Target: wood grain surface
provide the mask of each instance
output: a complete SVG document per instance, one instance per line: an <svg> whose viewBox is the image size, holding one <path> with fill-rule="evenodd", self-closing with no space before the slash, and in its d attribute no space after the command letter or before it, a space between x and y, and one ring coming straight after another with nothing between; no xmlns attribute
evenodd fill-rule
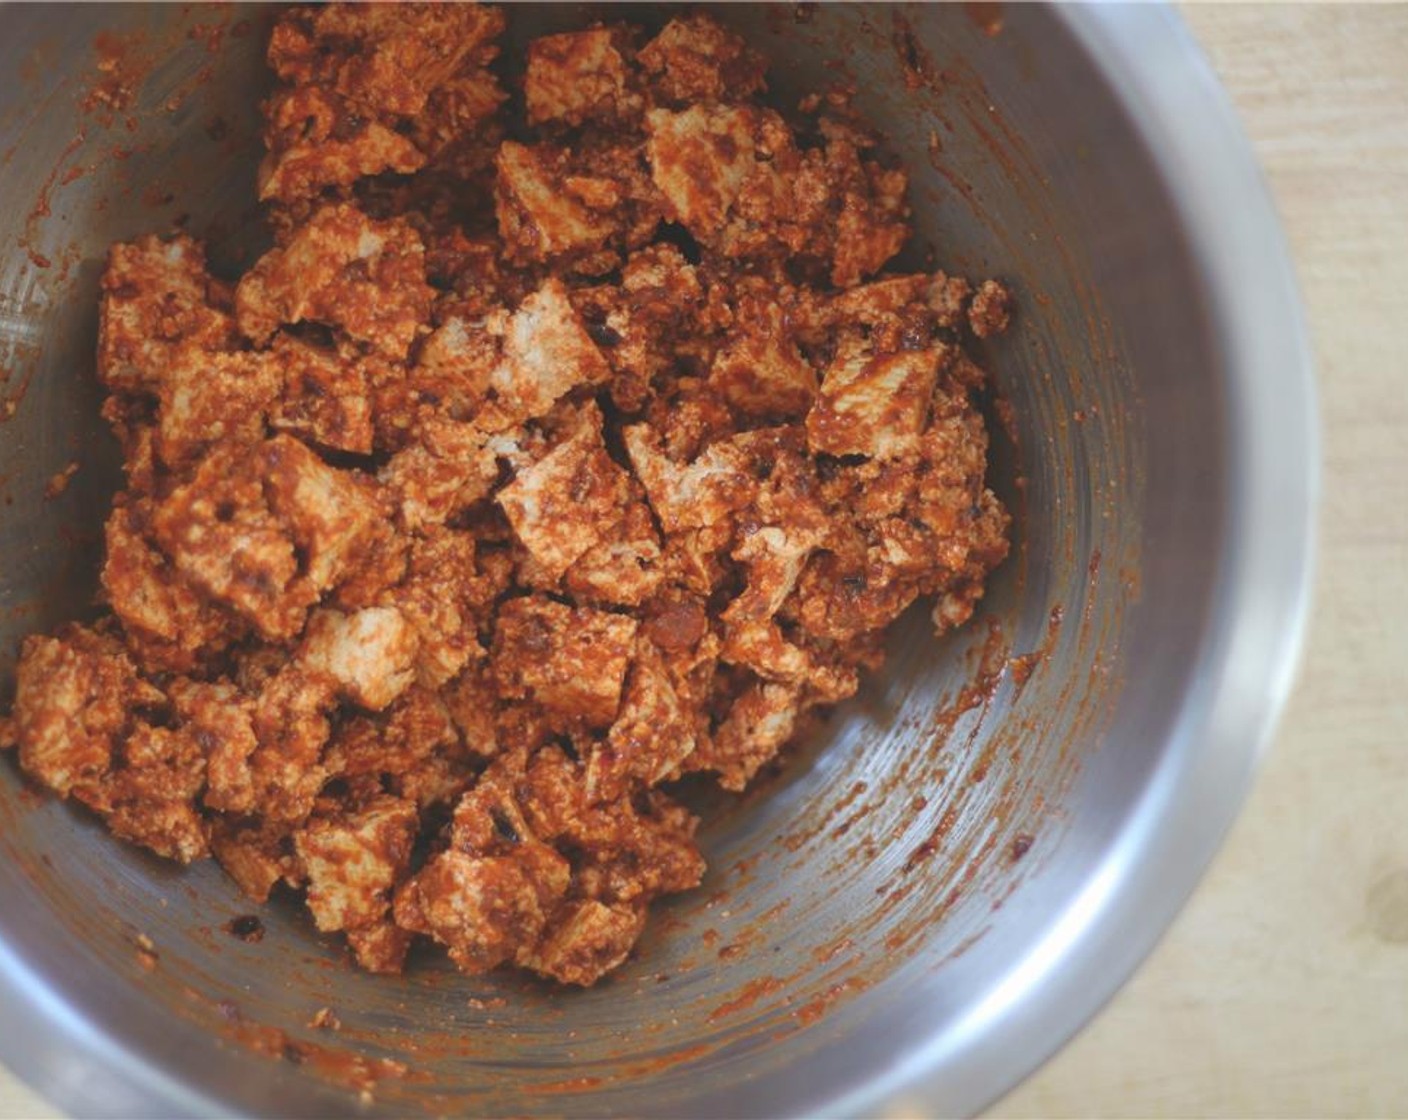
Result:
<svg viewBox="0 0 1408 1120"><path fill-rule="evenodd" d="M1301 677L1272 753L1227 846L1175 926L1136 977L1061 1054L991 1111L992 1117L1408 1115L1408 6L1195 5L1184 12L1226 83L1265 168L1292 246L1314 334L1324 430L1324 487L1315 612ZM0 1120L57 1116L55 1111L0 1069Z"/></svg>

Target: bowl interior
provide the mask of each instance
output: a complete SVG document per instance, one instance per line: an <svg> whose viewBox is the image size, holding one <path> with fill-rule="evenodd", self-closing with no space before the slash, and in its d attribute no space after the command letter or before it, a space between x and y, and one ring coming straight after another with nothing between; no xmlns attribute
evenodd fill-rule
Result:
<svg viewBox="0 0 1408 1120"><path fill-rule="evenodd" d="M246 945L221 928L252 908L213 864L180 871L112 840L86 814L28 792L11 758L0 765L0 986L9 996L2 1055L65 1108L89 1114L167 1109L313 1114L349 1111L732 1115L877 1110L920 1068L930 1073L925 1110L940 1113L981 1103L961 1061L965 1048L1012 1017L1015 994L1082 897L1159 767L1210 625L1226 509L1224 363L1174 206L1124 109L1056 12L1034 6L721 6L720 13L772 59L771 91L783 105L837 80L855 83L860 111L879 124L909 171L919 244L909 263L1010 282L1020 307L1012 330L980 353L1012 410L1015 440L995 429L994 483L1017 515L1017 544L970 628L936 641L921 610L894 631L887 668L813 734L781 771L740 800L710 795L705 886L658 909L637 958L596 990L566 993L517 977L463 978L431 954L396 981L357 974L288 899L264 909L265 939ZM0 175L8 205L0 216L0 367L15 414L0 425L0 692L8 704L18 638L91 610L104 507L116 483L117 454L99 419L93 364L98 278L109 243L180 223L210 239L216 269L237 270L261 244L253 193L266 9L198 6L17 7L0 48ZM590 18L574 5L512 11L512 43ZM355 1055L407 1062L412 1074L383 1080L369 1105L346 1082ZM101 57L137 81L129 105L94 98ZM73 460L80 468L63 494L45 499L46 482ZM343 1023L335 1035L306 1025L326 1005ZM643 24L664 18L655 7L628 13Z"/></svg>

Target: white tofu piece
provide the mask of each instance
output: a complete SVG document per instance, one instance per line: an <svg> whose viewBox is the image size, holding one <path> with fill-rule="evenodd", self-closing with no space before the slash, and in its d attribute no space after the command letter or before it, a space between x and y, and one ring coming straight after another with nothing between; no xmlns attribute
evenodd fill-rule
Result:
<svg viewBox="0 0 1408 1120"><path fill-rule="evenodd" d="M524 82L524 92L529 124L534 126L553 120L576 126L589 119L611 119L640 105L640 98L629 96L627 88L628 74L626 63L614 43L615 33L606 27L538 37L530 43Z"/></svg>
<svg viewBox="0 0 1408 1120"><path fill-rule="evenodd" d="M599 248L614 231L614 222L608 213L596 212L564 192L560 173L548 166L539 150L511 141L504 141L496 155L499 226L506 240L515 244L522 241L524 231L531 229L534 254L538 259Z"/></svg>
<svg viewBox="0 0 1408 1120"><path fill-rule="evenodd" d="M490 387L498 396L499 408L514 422L544 416L561 397L577 386L605 383L612 375L611 367L588 333L584 324L569 300L563 281L554 276L520 304L507 321L502 362L490 376Z"/></svg>
<svg viewBox="0 0 1408 1120"><path fill-rule="evenodd" d="M878 459L894 459L914 450L924 428L939 371L952 357L953 349L946 346L874 356L864 342L842 347L825 373L818 400L806 416L807 440L812 452L836 455L862 455Z"/></svg>
<svg viewBox="0 0 1408 1120"><path fill-rule="evenodd" d="M756 492L756 483L748 471L748 455L734 440L722 440L711 445L691 463L686 465L676 463L661 452L650 426L642 424L624 428L623 437L632 466L666 532L712 525L751 501Z"/></svg>
<svg viewBox="0 0 1408 1120"><path fill-rule="evenodd" d="M514 480L499 491L496 498L522 542L550 581L560 578L572 563L602 540L621 519L625 500L629 497L627 477L607 453L601 434L599 415L538 462L519 471Z"/></svg>
<svg viewBox="0 0 1408 1120"><path fill-rule="evenodd" d="M746 181L757 167L753 131L756 120L755 111L745 107L721 105L694 105L680 113L657 108L647 113L647 154L654 182L664 196L675 218L696 236L707 243L722 229Z"/></svg>
<svg viewBox="0 0 1408 1120"><path fill-rule="evenodd" d="M414 682L418 639L414 629L399 610L379 605L348 614L332 609L317 610L310 618L300 656L304 668L328 676L352 702L372 710L382 710L397 698Z"/></svg>
<svg viewBox="0 0 1408 1120"><path fill-rule="evenodd" d="M378 922L389 910L391 890L406 870L420 820L415 803L392 797L379 797L360 812L340 815L336 820L316 819L294 836L295 847L308 875L307 903L318 929L325 932L360 928Z"/></svg>
<svg viewBox="0 0 1408 1120"><path fill-rule="evenodd" d="M372 490L373 483L350 472L331 467L298 440L281 434L263 444L260 455L266 472L266 489L272 509L286 522L291 534L306 553L305 576L313 588L321 592L337 584L355 563L362 546L370 539L382 514Z"/></svg>

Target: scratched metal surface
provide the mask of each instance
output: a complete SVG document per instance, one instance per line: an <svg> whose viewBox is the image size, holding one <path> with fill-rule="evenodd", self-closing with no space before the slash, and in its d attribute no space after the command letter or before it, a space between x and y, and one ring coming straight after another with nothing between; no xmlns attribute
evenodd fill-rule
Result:
<svg viewBox="0 0 1408 1120"><path fill-rule="evenodd" d="M781 103L848 75L910 172L919 239L940 268L1010 281L1020 309L1010 334L981 351L1015 413L1018 445L995 433L995 483L1019 515L1015 555L995 578L980 622L938 642L918 612L896 629L887 668L813 734L781 774L741 800L698 794L712 815L702 837L712 867L702 889L660 908L635 960L593 991L565 993L521 978L464 979L428 953L400 980L357 975L287 900L264 910L265 939L247 946L219 929L251 908L211 864L181 872L113 841L85 814L27 794L11 759L0 764L0 962L25 1003L26 1031L3 1009L0 1049L21 1075L73 1111L139 1114L157 1102L186 1111L285 1114L434 1112L741 1115L884 1109L881 1081L981 1010L1081 888L1156 767L1206 630L1223 508L1218 358L1165 197L1124 116L1048 12L1014 5L995 37L959 5L898 9L877 5L723 9L773 61L772 88ZM0 433L0 676L7 697L18 637L91 609L98 527L116 475L92 371L97 279L107 244L185 219L194 232L215 232L217 264L228 269L258 236L251 219L263 15L232 7L15 8L0 50L0 73L15 75L0 94L0 366L29 384ZM407 1061L413 1076L383 1082L370 1105L302 1065L254 1056L231 1037L231 1004L244 1020L324 1045ZM107 125L79 104L91 85L99 29L126 34L152 64L132 108ZM516 37L581 21L580 8L513 12ZM234 26L248 17L256 33L224 36L213 54L193 24ZM63 496L41 501L45 481L75 457L81 468ZM345 1029L320 1036L305 1024L320 1006L334 1007ZM138 933L151 938L159 960L148 970L133 949ZM953 1101L939 1084L925 1101L940 1113ZM1027 680L1004 659L1034 652Z"/></svg>

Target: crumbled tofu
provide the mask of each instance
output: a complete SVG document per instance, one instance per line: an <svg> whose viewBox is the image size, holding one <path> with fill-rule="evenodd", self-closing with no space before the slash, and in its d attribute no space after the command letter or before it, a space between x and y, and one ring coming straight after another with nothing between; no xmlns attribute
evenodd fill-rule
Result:
<svg viewBox="0 0 1408 1120"><path fill-rule="evenodd" d="M495 663L502 695L509 698L530 698L566 719L579 720L591 727L607 727L616 714L638 622L629 617L585 608L570 608L543 597L512 598L500 608L494 641Z"/></svg>
<svg viewBox="0 0 1408 1120"><path fill-rule="evenodd" d="M662 526L667 532L713 525L750 502L756 492L756 484L748 468L748 457L735 441L721 441L710 446L692 463L681 465L671 461L656 445L650 427L639 425L624 429L623 436L634 471L643 485Z"/></svg>
<svg viewBox="0 0 1408 1120"><path fill-rule="evenodd" d="M452 804L473 780L472 753L466 748L443 693L414 685L381 715L358 715L341 724L324 755L328 769L353 789L371 797L385 788L425 810L432 806Z"/></svg>
<svg viewBox="0 0 1408 1120"><path fill-rule="evenodd" d="M248 813L256 809L255 788L249 760L259 745L253 726L253 702L229 682L176 681L171 694L181 730L199 746L206 758L206 787L201 799L207 807L221 812Z"/></svg>
<svg viewBox="0 0 1408 1120"><path fill-rule="evenodd" d="M565 169L564 153L548 145L530 146L506 140L495 157L497 214L503 240L528 261L540 261L563 255L601 249L616 228L609 214L570 197L560 189Z"/></svg>
<svg viewBox="0 0 1408 1120"><path fill-rule="evenodd" d="M1010 518L987 484L988 440L979 404L988 376L961 348L1005 328L1013 310L1008 287L936 273L884 273L911 233L905 175L839 84L782 111L764 101L765 61L711 13L678 15L639 51L641 29L619 23L515 41L509 67L496 64L506 11L481 5L327 3L282 9L271 22L258 194L273 245L232 285L208 271L201 244L182 233L113 247L102 279L97 366L126 481L107 518L99 620L23 644L14 710L0 716L0 739L30 776L101 817L113 834L181 864L212 855L253 900L285 884L369 972L400 973L416 940L435 942L466 972L513 965L561 984L588 986L629 960L656 898L700 886L699 819L667 793L668 783L699 773L736 792L788 747L810 713L848 697L885 658L885 629L914 601L928 598L938 631L968 621L1008 547Z"/></svg>
<svg viewBox="0 0 1408 1120"><path fill-rule="evenodd" d="M144 846L163 857L185 864L209 855L209 824L194 801L206 780L206 759L198 741L186 734L138 722L123 744L120 763L95 790L78 788L74 793L103 815L110 830L119 837Z"/></svg>
<svg viewBox="0 0 1408 1120"><path fill-rule="evenodd" d="M411 547L408 575L400 585L383 593L381 599L400 613L416 634L415 672L418 681L426 687L437 688L457 676L469 661L485 655L477 639L475 604L486 594L485 581L477 569L474 536L434 527L415 539Z"/></svg>
<svg viewBox="0 0 1408 1120"><path fill-rule="evenodd" d="M346 187L365 177L388 172L411 174L426 164L426 155L409 139L380 121L361 118L333 92L315 87L294 87L276 94L269 103L267 132L279 147L268 153L258 172L258 198L286 202L315 196L326 187Z"/></svg>
<svg viewBox="0 0 1408 1120"><path fill-rule="evenodd" d="M536 943L547 923L549 913L566 888L570 873L566 860L538 844L541 859L529 862L515 854L476 857L451 849L436 856L398 893L395 906L398 926L427 934L446 946L455 965L470 973L484 972L513 957L520 945Z"/></svg>
<svg viewBox="0 0 1408 1120"><path fill-rule="evenodd" d="M188 671L224 650L244 633L244 627L232 615L201 595L148 539L151 510L146 502L116 506L105 525L106 554L100 578L109 606L122 623L128 642L139 652L144 663L161 670Z"/></svg>
<svg viewBox="0 0 1408 1120"><path fill-rule="evenodd" d="M179 234L167 239L150 236L112 246L101 284L97 366L100 378L110 390L121 392L152 391L164 381L173 351L179 347L216 352L232 346L234 339L234 322L228 311L228 295L208 276L202 246L187 235Z"/></svg>
<svg viewBox="0 0 1408 1120"><path fill-rule="evenodd" d="M414 936L411 932L400 927L390 920L382 920L371 925L346 930L347 941L359 966L372 973L395 975L402 972L406 956Z"/></svg>
<svg viewBox="0 0 1408 1120"><path fill-rule="evenodd" d="M300 227L286 246L269 250L241 280L235 294L236 315L241 330L262 345L283 325L309 321L327 324L392 359L404 360L412 343L428 321L433 292L425 282L424 245L413 227L403 219L373 220L348 203L326 205Z"/></svg>
<svg viewBox="0 0 1408 1120"><path fill-rule="evenodd" d="M723 227L746 182L756 168L754 137L755 114L747 107L720 105L695 105L679 113L657 108L647 114L649 140L647 149L654 181L667 201L672 216L702 241L709 242Z"/></svg>
<svg viewBox="0 0 1408 1120"><path fill-rule="evenodd" d="M467 64L487 62L497 53L492 43L506 26L502 10L490 6L421 4L394 8L355 4L331 4L308 9L313 45L325 48L311 59L303 51L281 41L270 42L270 61L281 78L306 80L322 69L335 89L353 103L374 111L410 118L422 111L432 91ZM311 74L304 68L309 63L318 68Z"/></svg>
<svg viewBox="0 0 1408 1120"><path fill-rule="evenodd" d="M458 101L453 92L469 83L492 91L485 111L455 117L463 128L473 128L495 111L501 99L494 76L485 69L496 53L495 39L505 26L501 10L482 5L404 5L383 9L371 5L332 4L291 7L274 26L267 56L280 83L265 107L267 156L260 175L259 197L289 205L312 199L330 188L346 189L366 177L388 172L414 174L444 147L444 139L417 127L427 120L445 117L445 101Z"/></svg>
<svg viewBox="0 0 1408 1120"><path fill-rule="evenodd" d="M152 518L155 537L177 569L190 583L244 615L264 636L278 640L294 636L301 628L308 608L316 599L316 590L300 575L296 544L286 524L270 508L261 474L246 449L222 447L213 450L201 463L190 481L176 489L156 507Z"/></svg>
<svg viewBox="0 0 1408 1120"><path fill-rule="evenodd" d="M670 102L742 100L765 88L765 62L737 34L723 27L709 14L695 13L672 19L656 37L639 52L639 62L659 95Z"/></svg>
<svg viewBox="0 0 1408 1120"><path fill-rule="evenodd" d="M638 640L619 714L604 743L597 746L588 758L586 776L587 795L596 801L613 801L622 795L632 777L651 787L679 774L681 763L693 752L696 743L692 722L679 698L665 662L658 649L648 640Z"/></svg>
<svg viewBox="0 0 1408 1120"><path fill-rule="evenodd" d="M730 603L723 616L728 621L758 621L768 619L775 615L795 586L804 564L813 551L825 542L825 533L821 527L803 523L794 527L763 526L748 534L733 552L733 557L747 565L748 581L745 591Z"/></svg>
<svg viewBox="0 0 1408 1120"><path fill-rule="evenodd" d="M109 636L72 625L55 637L32 636L24 640L16 676L16 696L13 711L20 761L27 771L61 795L67 795L77 787L98 782L108 771L119 742L132 717L130 709L134 703L159 703L162 696L138 677L135 667L119 642Z"/></svg>
<svg viewBox="0 0 1408 1120"><path fill-rule="evenodd" d="M231 824L232 818L220 818L212 829L210 844L213 855L248 898L257 903L266 903L275 885L283 881L295 886L299 880L290 855L282 852L278 837L272 837L254 826Z"/></svg>
<svg viewBox="0 0 1408 1120"><path fill-rule="evenodd" d="M645 926L646 910L643 905L606 905L592 898L568 905L562 917L556 920L550 933L528 952L520 955L517 962L534 971L564 984L590 986L625 960Z"/></svg>
<svg viewBox="0 0 1408 1120"><path fill-rule="evenodd" d="M496 451L479 428L471 424L438 418L425 423L419 430L415 441L392 457L380 474L381 481L396 495L399 517L407 529L422 530L443 524L453 515L489 494L498 472Z"/></svg>
<svg viewBox="0 0 1408 1120"><path fill-rule="evenodd" d="M288 436L277 436L261 445L257 453L271 509L283 519L304 556L305 578L318 593L337 585L355 564L361 550L371 543L383 514L372 481L356 472L334 469L304 445Z"/></svg>
<svg viewBox="0 0 1408 1120"><path fill-rule="evenodd" d="M894 458L913 450L924 427L938 374L950 355L944 345L876 356L862 343L843 350L826 370L818 400L805 419L808 441L814 451L834 455L863 455L878 458Z"/></svg>
<svg viewBox="0 0 1408 1120"><path fill-rule="evenodd" d="M329 772L322 756L332 729L328 716L335 703L334 684L326 674L308 671L295 661L286 663L259 688L254 700L254 727L258 745L251 757L251 773L261 817L268 826L301 824L311 813Z"/></svg>
<svg viewBox="0 0 1408 1120"><path fill-rule="evenodd" d="M372 710L381 710L397 698L414 680L418 643L414 629L399 611L391 607L370 607L351 614L326 609L315 611L309 620L300 657L301 664L310 671L327 675L351 702Z"/></svg>
<svg viewBox="0 0 1408 1120"><path fill-rule="evenodd" d="M629 499L628 476L609 458L602 438L600 413L595 413L572 435L537 463L518 471L513 481L499 490L496 498L516 533L549 580L557 581L578 558L603 540L622 518L623 507Z"/></svg>
<svg viewBox="0 0 1408 1120"><path fill-rule="evenodd" d="M975 336L985 339L1005 330L1010 321L1012 298L1006 287L996 281L990 279L982 282L972 298L968 311L969 326Z"/></svg>
<svg viewBox="0 0 1408 1120"><path fill-rule="evenodd" d="M192 462L210 446L220 442L252 444L263 437L267 413L284 385L279 369L260 355L242 352L214 354L184 345L172 353L159 387L158 453L167 467L180 468Z"/></svg>
<svg viewBox="0 0 1408 1120"><path fill-rule="evenodd" d="M763 764L772 759L793 734L803 707L800 685L761 682L752 686L737 699L707 746L696 753L692 761L695 768L717 771L722 788L732 790L742 790Z"/></svg>
<svg viewBox="0 0 1408 1120"><path fill-rule="evenodd" d="M509 319L504 340L503 362L491 373L489 387L496 396L498 409L514 422L543 416L565 394L576 387L598 385L610 379L612 370L570 302L562 281L553 277L523 301Z"/></svg>
<svg viewBox="0 0 1408 1120"><path fill-rule="evenodd" d="M495 117L508 97L492 70L470 68L447 80L433 91L424 110L410 121L410 133L418 148L429 157L428 170L456 177L468 186L486 176L491 166L492 154L504 130Z"/></svg>
<svg viewBox="0 0 1408 1120"><path fill-rule="evenodd" d="M319 929L325 932L369 927L383 918L390 908L392 890L406 874L418 825L418 811L413 803L390 797L377 797L364 808L329 819L315 818L295 834L295 846L308 878L307 904Z"/></svg>
<svg viewBox="0 0 1408 1120"><path fill-rule="evenodd" d="M564 582L567 589L580 600L587 603L631 607L639 607L655 594L667 577L664 553L659 543L648 511L643 502L634 502L627 510L614 539L601 541L583 553L568 570Z"/></svg>
<svg viewBox="0 0 1408 1120"><path fill-rule="evenodd" d="M502 314L476 321L461 315L450 315L427 337L420 350L417 362L415 384L430 387L438 402L446 406L455 419L469 419L483 408L493 373L502 359Z"/></svg>
<svg viewBox="0 0 1408 1120"><path fill-rule="evenodd" d="M274 337L264 361L277 364L283 375L281 394L270 412L269 422L274 431L291 433L328 449L366 455L373 450L373 431L369 387L364 363L356 358L310 345L282 332Z"/></svg>
<svg viewBox="0 0 1408 1120"><path fill-rule="evenodd" d="M733 407L746 414L789 418L804 414L816 398L818 381L816 372L803 356L792 333L787 310L776 301L750 293L741 303L738 312L739 331L716 353L710 373L710 382Z"/></svg>
<svg viewBox="0 0 1408 1120"><path fill-rule="evenodd" d="M617 42L618 33L605 27L538 37L530 44L524 83L525 102L530 125L558 122L576 126L590 119L613 120L628 116L642 106L640 96L629 91L629 70Z"/></svg>

